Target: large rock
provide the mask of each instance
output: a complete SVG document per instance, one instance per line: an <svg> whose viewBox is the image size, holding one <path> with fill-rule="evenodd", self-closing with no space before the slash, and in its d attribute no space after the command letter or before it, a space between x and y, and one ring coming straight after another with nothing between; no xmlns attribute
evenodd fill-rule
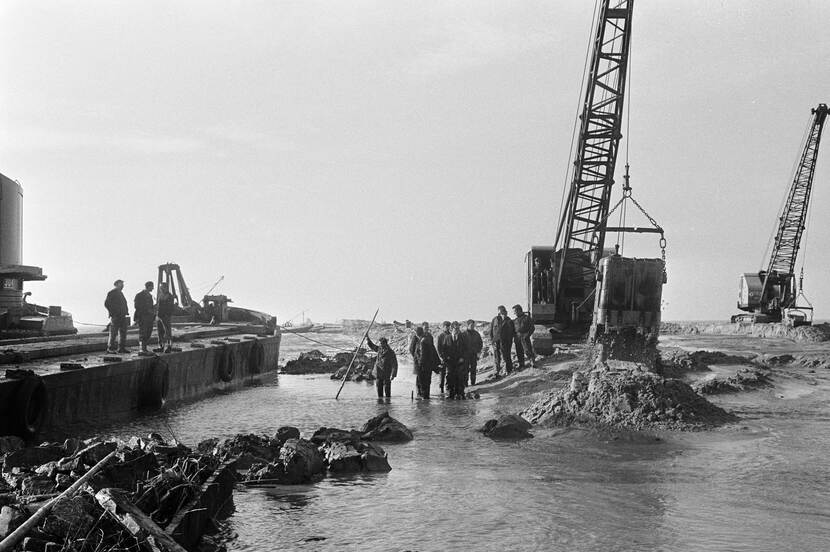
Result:
<svg viewBox="0 0 830 552"><path fill-rule="evenodd" d="M65 456L65 451L62 446L52 445L45 446L22 448L6 455L4 463L4 471L10 471L13 467L32 468L53 461L57 460Z"/></svg>
<svg viewBox="0 0 830 552"><path fill-rule="evenodd" d="M0 436L0 455L6 454L20 450L25 447L25 442L20 437L14 436Z"/></svg>
<svg viewBox="0 0 830 552"><path fill-rule="evenodd" d="M361 439L362 432L351 430L345 430L334 428L321 427L313 434L310 440L318 446L331 442L349 442L355 444Z"/></svg>
<svg viewBox="0 0 830 552"><path fill-rule="evenodd" d="M532 424L519 415L515 414L501 416L498 420L494 419L487 421L481 431L487 436L494 439L520 439L534 437L528 430L532 427Z"/></svg>
<svg viewBox="0 0 830 552"><path fill-rule="evenodd" d="M323 458L316 446L310 441L302 439L288 439L280 451L280 461L283 466L288 479L293 482L299 483L308 482L316 478L322 474L324 469Z"/></svg>
<svg viewBox="0 0 830 552"><path fill-rule="evenodd" d="M274 440L283 445L287 440L292 439L300 439L300 431L296 427L286 426L279 427L274 437Z"/></svg>
<svg viewBox="0 0 830 552"><path fill-rule="evenodd" d="M82 537L88 533L97 520L95 514L96 509L94 499L86 493L80 493L72 497L62 499L55 503L49 514L45 519L42 525L43 531L62 539L75 536Z"/></svg>
<svg viewBox="0 0 830 552"><path fill-rule="evenodd" d="M26 518L18 509L8 506L3 506L0 510L0 540L4 539L9 534L15 530L18 526L24 522Z"/></svg>
<svg viewBox="0 0 830 552"><path fill-rule="evenodd" d="M367 472L387 472L391 470L386 454L381 447L372 443L362 442L357 444L332 442L321 447L327 465L330 472L340 474Z"/></svg>
<svg viewBox="0 0 830 552"><path fill-rule="evenodd" d="M288 361L282 369L282 373L299 375L310 374L333 373L339 368L340 364L334 359L329 358L317 349L312 351L301 353L296 360Z"/></svg>
<svg viewBox="0 0 830 552"><path fill-rule="evenodd" d="M382 413L366 422L361 430L363 439L390 442L406 442L412 440L413 436L410 430L403 424L397 420L391 417L387 411Z"/></svg>
<svg viewBox="0 0 830 552"><path fill-rule="evenodd" d="M81 459L83 463L91 467L98 463L117 448L117 444L114 442L101 442L89 445L87 449L81 455Z"/></svg>

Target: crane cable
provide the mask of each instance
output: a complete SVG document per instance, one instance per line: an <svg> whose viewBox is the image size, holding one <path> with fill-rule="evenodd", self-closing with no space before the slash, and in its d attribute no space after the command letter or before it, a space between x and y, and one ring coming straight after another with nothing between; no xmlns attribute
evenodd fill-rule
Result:
<svg viewBox="0 0 830 552"><path fill-rule="evenodd" d="M570 160L574 160L575 154L574 148L578 131L578 124L583 106L583 98L587 84L586 74L587 74L591 56L591 49L594 39L595 27L598 21L599 5L599 0L595 0L594 7L583 66L583 70L579 93L579 97L576 111L574 116L571 139L569 149L569 161L566 166L564 183L560 200L560 228L557 229L556 237L554 245L558 245L561 227L561 223L564 219L565 197L570 188L570 182L572 178L572 170L575 170L575 165ZM567 248L567 243L562 245Z"/></svg>

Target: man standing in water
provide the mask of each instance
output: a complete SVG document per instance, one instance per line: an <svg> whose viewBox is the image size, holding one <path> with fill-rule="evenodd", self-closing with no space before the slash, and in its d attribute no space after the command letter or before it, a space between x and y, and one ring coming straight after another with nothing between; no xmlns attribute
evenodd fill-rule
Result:
<svg viewBox="0 0 830 552"><path fill-rule="evenodd" d="M483 344L481 336L475 328L475 321L471 319L467 321L467 328L462 334L466 342L467 356L466 360L469 385L476 385L477 362L480 354L483 348Z"/></svg>
<svg viewBox="0 0 830 552"><path fill-rule="evenodd" d="M453 322L451 328L451 347L449 355L450 361L447 371L447 382L450 399L462 399L466 398L464 389L467 377L466 359L468 355L466 340L462 333L458 322Z"/></svg>
<svg viewBox="0 0 830 552"><path fill-rule="evenodd" d="M398 365L396 356L393 350L389 347L387 338L383 337L379 338L379 345L374 344L367 334L367 344L371 350L377 353L374 370L376 379L376 384L378 397L378 401L383 401L384 395L388 401L391 397L391 381L396 377Z"/></svg>
<svg viewBox="0 0 830 552"><path fill-rule="evenodd" d="M160 286L157 299L158 303L158 320L157 325L159 345L159 351L168 353L172 351L172 336L171 321L172 315L175 309L175 298L169 291L168 284L164 281Z"/></svg>
<svg viewBox="0 0 830 552"><path fill-rule="evenodd" d="M152 281L145 282L145 288L137 294L134 299L134 318L139 327L140 354L150 354L148 350L149 341L152 333L155 316L155 311L152 293L154 286Z"/></svg>
<svg viewBox="0 0 830 552"><path fill-rule="evenodd" d="M118 278L113 284L114 288L108 292L104 305L108 312L110 320L109 338L107 352L110 353L125 353L129 352L126 348L126 336L129 319L129 314L127 302L122 290L123 290L124 281ZM118 348L116 352L116 338L118 338Z"/></svg>
<svg viewBox="0 0 830 552"><path fill-rule="evenodd" d="M432 372L438 370L439 361L437 352L435 348L431 334L424 332L423 327L416 328L418 340L414 356L416 367L416 384L418 391L418 396L426 401L430 398L430 389Z"/></svg>
<svg viewBox="0 0 830 552"><path fill-rule="evenodd" d="M448 369L452 362L451 356L452 348L452 338L450 330L451 323L445 320L442 324L442 330L437 337L436 348L441 360L440 377L440 392L444 394L447 374Z"/></svg>
<svg viewBox="0 0 830 552"><path fill-rule="evenodd" d="M515 336L515 329L514 324L507 314L506 307L499 305L497 316L493 318L490 328L490 337L494 352L496 377L500 375L501 367L501 360L504 360L506 374L510 374L513 368L512 364L511 353L512 343Z"/></svg>

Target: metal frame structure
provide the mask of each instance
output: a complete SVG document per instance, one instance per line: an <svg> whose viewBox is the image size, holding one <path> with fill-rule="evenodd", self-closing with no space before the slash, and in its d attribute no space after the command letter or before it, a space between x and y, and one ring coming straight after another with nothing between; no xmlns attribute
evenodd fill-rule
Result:
<svg viewBox="0 0 830 552"><path fill-rule="evenodd" d="M781 216L772 254L767 268L765 282L772 275L777 275L794 277L796 261L806 221L821 136L828 109L827 104L819 104L819 106L811 110L813 117L812 125L804 146Z"/></svg>
<svg viewBox="0 0 830 552"><path fill-rule="evenodd" d="M633 0L602 0L597 22L583 107L572 181L556 236L556 249L562 251L555 276L556 309L560 316L569 316L571 305L562 305L561 290L567 287L582 287L584 281L593 281L595 267L602 254L606 235L605 223L609 210L619 143L621 137L622 119L631 34ZM582 250L585 254L571 255L567 252L574 249ZM580 281L575 281L574 274L579 275ZM585 310L592 311L592 303Z"/></svg>

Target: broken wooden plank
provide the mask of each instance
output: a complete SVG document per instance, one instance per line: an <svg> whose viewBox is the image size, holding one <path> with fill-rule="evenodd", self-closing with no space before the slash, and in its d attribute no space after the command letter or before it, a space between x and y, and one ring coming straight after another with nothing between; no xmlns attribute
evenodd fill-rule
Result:
<svg viewBox="0 0 830 552"><path fill-rule="evenodd" d="M128 492L120 489L106 488L96 492L95 498L101 506L112 514L117 521L140 542L146 542L154 552L188 552L168 535L146 514L130 501Z"/></svg>

